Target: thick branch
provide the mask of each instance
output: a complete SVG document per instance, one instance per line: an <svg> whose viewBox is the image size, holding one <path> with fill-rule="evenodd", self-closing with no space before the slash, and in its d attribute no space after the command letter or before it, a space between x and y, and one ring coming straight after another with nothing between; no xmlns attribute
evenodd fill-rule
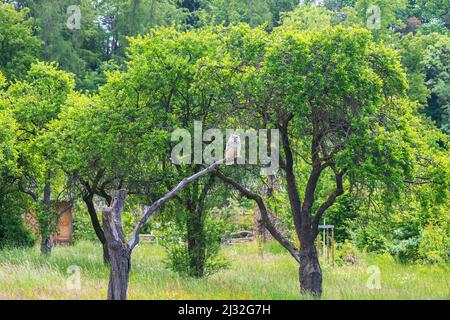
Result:
<svg viewBox="0 0 450 320"><path fill-rule="evenodd" d="M301 212L301 207L300 198L298 190L296 183L294 171L294 162L288 134L287 123L282 127L280 131L282 139L283 148L285 153L286 159L284 166L286 172L286 176L287 188L292 214L297 235L300 239L301 223L302 223Z"/></svg>
<svg viewBox="0 0 450 320"><path fill-rule="evenodd" d="M36 200L37 202L38 198L37 194L30 189L24 187L22 182L20 181L19 180L18 186L20 191L24 193L29 195L35 202Z"/></svg>
<svg viewBox="0 0 450 320"><path fill-rule="evenodd" d="M274 238L295 258L297 262L300 262L300 258L298 253L298 249L285 237L275 228L270 219L267 212L267 209L262 198L257 194L252 192L246 188L230 178L218 171L214 172L214 174L226 183L231 185L235 188L245 197L256 202L260 211L263 221L267 229Z"/></svg>
<svg viewBox="0 0 450 320"><path fill-rule="evenodd" d="M195 174L190 177L183 179L178 185L165 195L150 206L144 207L144 211L142 215L141 219L134 229L132 233L131 238L129 242L130 252L138 244L139 240L139 234L141 229L152 214L160 207L168 201L173 198L189 184L214 171L217 167L225 162L225 160L219 160L203 170Z"/></svg>
<svg viewBox="0 0 450 320"><path fill-rule="evenodd" d="M105 236L108 242L108 246L115 247L122 246L126 246L126 242L124 233L122 225L122 211L124 207L127 194L127 190L117 190L114 195L111 206L103 210L102 215L103 224L105 229ZM128 249L129 253L132 250Z"/></svg>
<svg viewBox="0 0 450 320"><path fill-rule="evenodd" d="M94 195L94 191L96 187L99 180L100 172L97 175L92 188L91 187L88 182L81 178L79 178L81 184L83 185L84 189L83 201L85 202L94 230L98 238L102 244L106 244L106 240L105 235L97 215L97 212L94 205L93 199Z"/></svg>

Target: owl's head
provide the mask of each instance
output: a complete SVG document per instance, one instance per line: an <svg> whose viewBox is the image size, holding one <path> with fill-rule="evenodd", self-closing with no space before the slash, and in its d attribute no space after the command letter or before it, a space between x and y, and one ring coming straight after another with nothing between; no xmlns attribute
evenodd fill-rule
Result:
<svg viewBox="0 0 450 320"><path fill-rule="evenodd" d="M234 143L236 143L240 142L240 136L236 134L234 134L230 136L229 141L229 142Z"/></svg>

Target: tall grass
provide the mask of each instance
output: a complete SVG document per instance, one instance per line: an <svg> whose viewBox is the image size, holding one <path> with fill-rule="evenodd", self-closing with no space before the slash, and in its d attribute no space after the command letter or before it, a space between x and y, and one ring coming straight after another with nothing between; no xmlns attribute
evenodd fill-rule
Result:
<svg viewBox="0 0 450 320"><path fill-rule="evenodd" d="M132 270L130 278L129 299L308 299L299 295L298 276L298 266L292 258L275 244L269 242L262 250L254 243L228 246L223 248L223 253L231 262L229 269L221 271L209 277L201 279L194 279L182 277L166 269L164 263L164 251L159 245L141 244L135 251L132 258ZM29 249L6 249L0 252L0 299L105 299L107 290L109 269L103 265L101 247L95 243L82 242L72 247L55 247L51 257L41 257L37 248ZM450 299L450 272L448 266L401 265L388 256L377 256L361 255L356 265L333 267L323 264L324 282L324 290L323 299ZM80 267L81 290L68 289L67 282L71 275L67 270L71 265ZM373 274L371 270L380 270L380 289L371 288L367 284ZM372 265L374 269L368 269Z"/></svg>

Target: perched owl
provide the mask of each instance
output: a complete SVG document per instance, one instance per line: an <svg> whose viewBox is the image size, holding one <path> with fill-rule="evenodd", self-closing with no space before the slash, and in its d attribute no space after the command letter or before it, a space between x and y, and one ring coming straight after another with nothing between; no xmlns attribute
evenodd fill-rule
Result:
<svg viewBox="0 0 450 320"><path fill-rule="evenodd" d="M225 155L225 159L227 164L233 164L235 160L236 159L241 157L241 140L239 135L235 134L234 134L232 135L231 135L226 145Z"/></svg>

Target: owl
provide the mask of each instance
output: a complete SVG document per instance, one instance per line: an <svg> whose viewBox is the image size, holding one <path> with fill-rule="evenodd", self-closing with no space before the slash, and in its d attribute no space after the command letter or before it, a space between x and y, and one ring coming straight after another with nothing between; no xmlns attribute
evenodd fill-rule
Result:
<svg viewBox="0 0 450 320"><path fill-rule="evenodd" d="M225 159L227 164L233 164L235 160L236 159L241 157L241 146L242 148L240 136L236 134L232 134L234 135L231 135L226 145L225 155Z"/></svg>

